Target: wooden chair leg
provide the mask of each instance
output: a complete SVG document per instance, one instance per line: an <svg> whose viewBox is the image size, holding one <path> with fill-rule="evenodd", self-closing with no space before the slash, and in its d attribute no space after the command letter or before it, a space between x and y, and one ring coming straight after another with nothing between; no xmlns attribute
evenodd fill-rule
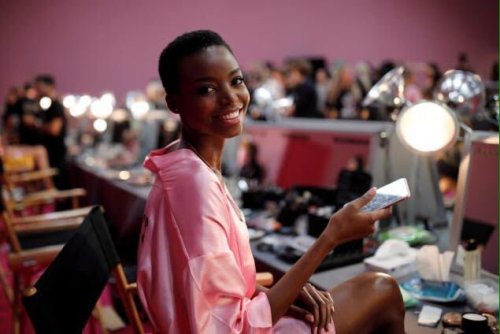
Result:
<svg viewBox="0 0 500 334"><path fill-rule="evenodd" d="M133 326L134 333L139 334L144 334L144 330L142 324L137 308L134 301L133 290L128 290L128 283L122 266L119 264L114 270L115 277L117 281L117 288L125 308L126 313L129 321L129 325Z"/></svg>
<svg viewBox="0 0 500 334"><path fill-rule="evenodd" d="M21 282L21 278L18 273L14 273L14 300L12 306L12 334L21 334L22 330L21 307L22 309L21 300L22 297L21 292L22 285Z"/></svg>
<svg viewBox="0 0 500 334"><path fill-rule="evenodd" d="M7 279L4 269L1 266L0 268L0 283L4 291L8 301L10 305L12 305L14 301L14 297L12 289Z"/></svg>

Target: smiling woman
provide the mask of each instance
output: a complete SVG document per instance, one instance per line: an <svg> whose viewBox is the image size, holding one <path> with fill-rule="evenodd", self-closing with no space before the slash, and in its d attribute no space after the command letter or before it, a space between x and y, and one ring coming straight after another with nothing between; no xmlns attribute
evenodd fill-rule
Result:
<svg viewBox="0 0 500 334"><path fill-rule="evenodd" d="M359 210L372 199L375 193L374 188L360 198L350 203L331 217L328 226L308 252L270 289L257 285L255 266L249 242L249 236L243 216L225 186L220 170L225 139L240 135L249 100L249 94L237 61L227 43L217 34L211 31L196 31L179 36L164 49L160 57L159 72L167 94L167 102L171 110L179 114L182 122L182 138L163 149L151 152L144 165L157 175L146 205L140 241L138 261L138 289L141 300L157 333L307 333L323 331L331 333L403 333L404 308L397 283L387 276L372 274L357 277L328 291L319 291L307 282L327 254L340 243L373 234L375 221L387 217L391 212L389 208L364 214Z"/></svg>

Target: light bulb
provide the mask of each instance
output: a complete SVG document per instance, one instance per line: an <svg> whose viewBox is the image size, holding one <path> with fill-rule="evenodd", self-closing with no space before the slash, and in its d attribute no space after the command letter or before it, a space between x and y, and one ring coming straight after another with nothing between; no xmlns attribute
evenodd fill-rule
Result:
<svg viewBox="0 0 500 334"><path fill-rule="evenodd" d="M45 96L40 99L40 107L44 110L45 110L49 109L52 104L52 100L48 97Z"/></svg>
<svg viewBox="0 0 500 334"><path fill-rule="evenodd" d="M101 133L105 131L106 131L107 127L107 122L103 119L97 119L93 122L93 126L96 131Z"/></svg>
<svg viewBox="0 0 500 334"><path fill-rule="evenodd" d="M396 129L398 135L405 145L418 152L424 154L428 154L440 151L452 145L455 141L458 135L458 123L454 114L448 107L434 102L425 101L413 105L405 109L399 116L397 120Z"/></svg>

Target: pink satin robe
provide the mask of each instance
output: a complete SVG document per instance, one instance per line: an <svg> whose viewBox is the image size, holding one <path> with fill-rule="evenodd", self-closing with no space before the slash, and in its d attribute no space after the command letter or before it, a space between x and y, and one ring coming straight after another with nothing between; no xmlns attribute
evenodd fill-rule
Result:
<svg viewBox="0 0 500 334"><path fill-rule="evenodd" d="M146 206L138 257L138 290L140 298L157 333L310 333L310 326L301 321L284 316L273 328L269 303L265 292L254 296L256 285L256 272L246 225L240 218L241 214L227 190L216 174L189 149L181 149L168 153L165 149L152 152L145 162L145 167L156 173L156 179L149 196Z"/></svg>

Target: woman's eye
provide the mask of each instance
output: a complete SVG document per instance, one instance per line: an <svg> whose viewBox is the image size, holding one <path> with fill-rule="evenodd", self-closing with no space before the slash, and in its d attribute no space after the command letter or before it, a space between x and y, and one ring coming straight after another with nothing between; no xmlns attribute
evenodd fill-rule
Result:
<svg viewBox="0 0 500 334"><path fill-rule="evenodd" d="M206 95L211 93L215 91L215 89L213 87L209 86L202 86L197 89L197 93L200 95Z"/></svg>
<svg viewBox="0 0 500 334"><path fill-rule="evenodd" d="M234 84L232 85L238 86L244 84L244 78L242 77L235 77L232 82Z"/></svg>

